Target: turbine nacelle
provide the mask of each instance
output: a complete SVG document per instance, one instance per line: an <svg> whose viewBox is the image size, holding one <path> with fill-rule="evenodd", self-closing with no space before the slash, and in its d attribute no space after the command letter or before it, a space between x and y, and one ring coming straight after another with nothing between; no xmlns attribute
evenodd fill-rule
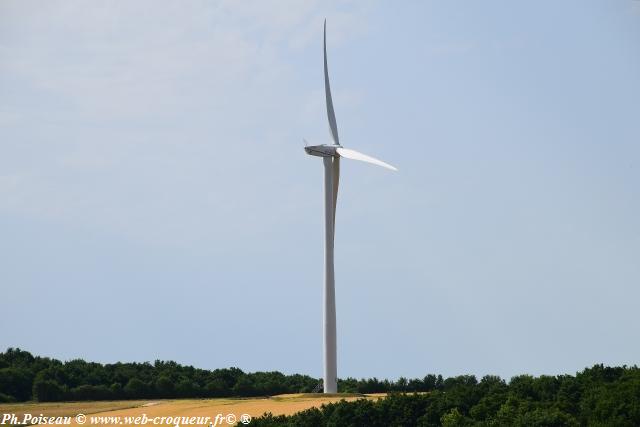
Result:
<svg viewBox="0 0 640 427"><path fill-rule="evenodd" d="M309 146L305 146L306 153L313 156L324 157L337 157L335 158L343 157L354 160L362 161L396 171L397 169L393 166L380 160L351 149L344 148L340 145L330 144L321 144L323 145Z"/></svg>
<svg viewBox="0 0 640 427"><path fill-rule="evenodd" d="M339 157L339 154L337 152L337 148L341 148L341 145L329 144L320 144L322 145L309 146L305 146L305 152L310 155L314 156L323 157Z"/></svg>

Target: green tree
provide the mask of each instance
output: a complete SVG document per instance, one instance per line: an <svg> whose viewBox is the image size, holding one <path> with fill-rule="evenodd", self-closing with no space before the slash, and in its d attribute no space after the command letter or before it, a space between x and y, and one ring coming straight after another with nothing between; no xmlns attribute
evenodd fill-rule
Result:
<svg viewBox="0 0 640 427"><path fill-rule="evenodd" d="M142 398L149 397L149 388L147 384L138 378L135 377L130 379L124 388L124 392L127 397L131 399L137 399Z"/></svg>
<svg viewBox="0 0 640 427"><path fill-rule="evenodd" d="M65 398L65 392L67 391L54 380L49 380L38 378L33 385L33 397L37 400L41 402L50 402L63 401Z"/></svg>
<svg viewBox="0 0 640 427"><path fill-rule="evenodd" d="M464 416L460 412L457 408L452 408L448 413L443 415L440 420L441 420L442 427L462 427L470 425L469 420Z"/></svg>
<svg viewBox="0 0 640 427"><path fill-rule="evenodd" d="M175 396L174 383L166 374L163 374L157 378L155 382L155 387L156 393L158 397L169 398Z"/></svg>
<svg viewBox="0 0 640 427"><path fill-rule="evenodd" d="M30 371L24 368L16 367L8 367L0 369L0 391L4 394L13 398L18 401L22 401L29 400L32 395L32 385L33 377Z"/></svg>
<svg viewBox="0 0 640 427"><path fill-rule="evenodd" d="M186 378L182 378L176 385L175 390L178 396L187 398L188 397L196 397L199 393L199 389L198 384Z"/></svg>
<svg viewBox="0 0 640 427"><path fill-rule="evenodd" d="M242 375L237 381L232 390L233 395L238 396L256 396L256 391L254 385L247 375Z"/></svg>

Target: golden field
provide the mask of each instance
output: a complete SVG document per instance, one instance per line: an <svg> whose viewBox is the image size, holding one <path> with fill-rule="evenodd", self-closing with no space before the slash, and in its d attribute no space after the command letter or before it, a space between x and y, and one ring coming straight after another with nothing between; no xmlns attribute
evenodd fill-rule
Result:
<svg viewBox="0 0 640 427"><path fill-rule="evenodd" d="M385 394L357 395L291 394L260 398L232 398L164 400L112 401L86 402L36 403L0 404L0 414L16 414L20 420L23 414L42 415L46 417L71 416L71 425L79 425L74 418L77 414L87 415L85 425L91 425L91 416L124 417L134 417L146 415L150 420L156 417L211 417L212 422L219 413L223 415L234 414L239 419L242 414L247 414L252 417L256 417L268 412L278 415L289 415L313 407L318 407L325 403L337 402L341 400L372 399L380 399ZM228 425L226 422L217 425ZM147 425L153 425L150 421Z"/></svg>

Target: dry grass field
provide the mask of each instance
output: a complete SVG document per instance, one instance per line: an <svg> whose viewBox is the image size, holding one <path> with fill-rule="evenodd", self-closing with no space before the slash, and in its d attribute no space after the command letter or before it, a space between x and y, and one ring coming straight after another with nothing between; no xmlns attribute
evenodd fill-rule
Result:
<svg viewBox="0 0 640 427"><path fill-rule="evenodd" d="M31 414L35 416L42 414L47 417L70 416L74 416L79 413L89 414L93 413L140 407L149 401L130 400L128 401L102 401L88 402L34 403L30 402L26 403L4 403L0 404L0 422L3 414L15 414L19 419L23 418L24 414Z"/></svg>
<svg viewBox="0 0 640 427"><path fill-rule="evenodd" d="M327 396L320 394L294 394L260 398L234 399L230 398L144 401L84 402L0 404L0 414L9 413L22 414L29 413L34 415L55 416L72 416L72 425L78 425L73 418L79 413L87 415L87 422L83 425L91 425L90 416L125 417L133 417L145 415L149 418L160 417L211 417L212 422L218 413L224 415L233 414L239 419L242 414L247 414L252 417L256 417L268 412L278 415L282 414L289 415L313 407L318 407L324 403L336 402L340 400L373 399L383 398L385 394L359 395L331 395Z"/></svg>

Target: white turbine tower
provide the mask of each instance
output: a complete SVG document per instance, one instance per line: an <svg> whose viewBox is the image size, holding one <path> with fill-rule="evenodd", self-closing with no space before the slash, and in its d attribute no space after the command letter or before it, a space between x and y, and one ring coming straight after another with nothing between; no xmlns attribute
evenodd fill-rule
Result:
<svg viewBox="0 0 640 427"><path fill-rule="evenodd" d="M393 170L397 170L392 166L379 160L350 149L344 148L340 145L330 88L327 65L326 42L326 19L324 25L324 75L327 112L330 131L333 143L305 147L306 154L322 157L324 166L325 220L325 276L324 299L324 393L337 393L337 364L336 331L335 284L334 271L334 250L335 216L339 179L340 157L372 163Z"/></svg>

